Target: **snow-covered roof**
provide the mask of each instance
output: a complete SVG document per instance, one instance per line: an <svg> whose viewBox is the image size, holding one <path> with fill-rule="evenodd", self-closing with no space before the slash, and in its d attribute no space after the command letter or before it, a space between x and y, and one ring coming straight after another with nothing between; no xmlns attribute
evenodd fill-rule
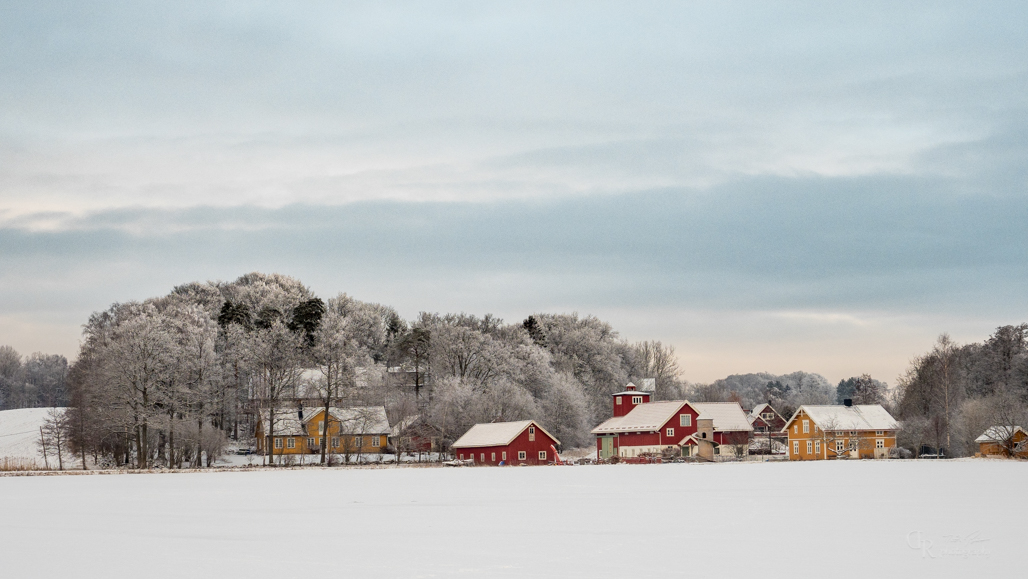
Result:
<svg viewBox="0 0 1028 579"><path fill-rule="evenodd" d="M592 430L591 433L596 434L622 432L640 432L653 431L659 429L678 412L681 408L689 403L685 401L664 401L641 404L636 406L624 416L610 418Z"/></svg>
<svg viewBox="0 0 1028 579"><path fill-rule="evenodd" d="M524 421L476 424L455 442L452 447L457 448L497 446L503 446L509 444L530 425L534 425L558 444L561 442L532 420L524 420Z"/></svg>
<svg viewBox="0 0 1028 579"><path fill-rule="evenodd" d="M838 430L893 430L899 427L898 422L879 404L871 405L808 405L800 406L787 422L784 430L786 430L800 412L805 412L816 425L823 430L833 431Z"/></svg>
<svg viewBox="0 0 1028 579"><path fill-rule="evenodd" d="M699 418L708 418L713 420L713 429L718 432L733 431L752 431L753 429L745 413L737 402L715 402L713 403L689 403L692 407L702 414Z"/></svg>
<svg viewBox="0 0 1028 579"><path fill-rule="evenodd" d="M373 434L387 434L391 432L384 406L375 407L352 407L348 408L330 407L329 411L333 420L343 425L344 431L348 434L360 435ZM276 409L275 415L274 434L285 436L307 436L306 426L315 416L319 415L323 408L309 407L304 410L304 420L300 420L297 408ZM262 432L267 433L269 411L264 409L260 411Z"/></svg>
<svg viewBox="0 0 1028 579"><path fill-rule="evenodd" d="M981 435L975 439L975 443L991 442L1002 443L1019 431L1026 432L1019 426L992 426Z"/></svg>

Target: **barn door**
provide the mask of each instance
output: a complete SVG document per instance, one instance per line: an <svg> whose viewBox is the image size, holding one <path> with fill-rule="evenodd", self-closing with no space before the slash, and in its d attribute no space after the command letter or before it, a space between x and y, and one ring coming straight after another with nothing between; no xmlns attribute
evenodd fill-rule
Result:
<svg viewBox="0 0 1028 579"><path fill-rule="evenodd" d="M613 442L613 437L602 437L601 459L605 459L609 458L614 455Z"/></svg>

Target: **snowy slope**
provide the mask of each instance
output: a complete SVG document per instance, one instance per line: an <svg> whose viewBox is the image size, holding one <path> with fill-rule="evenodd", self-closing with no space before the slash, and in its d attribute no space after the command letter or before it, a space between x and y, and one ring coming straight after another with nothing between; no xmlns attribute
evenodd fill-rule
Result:
<svg viewBox="0 0 1028 579"><path fill-rule="evenodd" d="M40 428L45 420L50 408L30 408L0 411L0 459L7 458L36 461L41 468L44 461L39 451Z"/></svg>
<svg viewBox="0 0 1028 579"><path fill-rule="evenodd" d="M277 579L292 577L541 577L584 578L708 577L716 578L797 576L843 578L935 577L1020 577L1024 572L1022 529L1028 509L1028 494L1017 491L1028 472L1028 462L970 460L966 461L890 461L629 465L572 467L316 469L245 472L39 477L0 477L0 545L3 577L163 577Z"/></svg>

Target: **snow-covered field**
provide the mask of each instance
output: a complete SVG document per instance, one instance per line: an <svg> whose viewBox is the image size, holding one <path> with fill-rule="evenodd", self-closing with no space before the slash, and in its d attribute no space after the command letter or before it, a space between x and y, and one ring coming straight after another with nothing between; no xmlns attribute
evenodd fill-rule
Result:
<svg viewBox="0 0 1028 579"><path fill-rule="evenodd" d="M739 463L500 468L364 468L122 475L0 477L0 577L239 577L256 578L317 577L787 577L1017 577L1025 574L1023 548L1028 499L1024 486L1028 463L992 460L955 461L866 461L815 463Z"/></svg>
<svg viewBox="0 0 1028 579"><path fill-rule="evenodd" d="M4 457L21 463L35 463L39 468L43 468L45 462L39 452L40 430L51 408L28 408L22 409L0 411L0 465Z"/></svg>

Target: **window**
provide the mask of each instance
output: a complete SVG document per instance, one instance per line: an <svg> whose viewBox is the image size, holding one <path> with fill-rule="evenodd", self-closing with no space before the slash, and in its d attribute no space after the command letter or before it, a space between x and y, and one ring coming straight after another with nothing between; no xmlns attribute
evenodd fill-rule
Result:
<svg viewBox="0 0 1028 579"><path fill-rule="evenodd" d="M816 440L815 445L815 454L819 456L820 456L821 452L821 442Z"/></svg>
<svg viewBox="0 0 1028 579"><path fill-rule="evenodd" d="M617 406L618 405L622 405L622 397L617 397L615 398Z"/></svg>
<svg viewBox="0 0 1028 579"><path fill-rule="evenodd" d="M798 433L798 425L795 425L794 423L794 434Z"/></svg>
<svg viewBox="0 0 1028 579"><path fill-rule="evenodd" d="M331 445L334 449L339 447L339 438L337 437L332 437L331 440Z"/></svg>
<svg viewBox="0 0 1028 579"><path fill-rule="evenodd" d="M803 420L803 433L809 433L810 431L810 421L808 420Z"/></svg>
<svg viewBox="0 0 1028 579"><path fill-rule="evenodd" d="M875 432L877 436L882 436L884 435L884 431L879 430Z"/></svg>
<svg viewBox="0 0 1028 579"><path fill-rule="evenodd" d="M494 462L496 461L496 454L497 453L493 452L491 454L491 461Z"/></svg>
<svg viewBox="0 0 1028 579"><path fill-rule="evenodd" d="M850 431L850 435L853 436L855 436L859 433L856 431Z"/></svg>
<svg viewBox="0 0 1028 579"><path fill-rule="evenodd" d="M504 450L502 453L501 451L501 459L502 461L506 461L507 459L507 454Z"/></svg>
<svg viewBox="0 0 1028 579"><path fill-rule="evenodd" d="M883 439L876 439L875 448L877 449L881 449L885 448L884 441Z"/></svg>
<svg viewBox="0 0 1028 579"><path fill-rule="evenodd" d="M318 424L318 433L321 434L325 434L325 425L324 421L319 421Z"/></svg>
<svg viewBox="0 0 1028 579"><path fill-rule="evenodd" d="M812 442L808 440L806 443L806 450L807 454L812 454Z"/></svg>
<svg viewBox="0 0 1028 579"><path fill-rule="evenodd" d="M843 452L845 444L845 441L840 439L841 440L836 440L836 452L839 453Z"/></svg>
<svg viewBox="0 0 1028 579"><path fill-rule="evenodd" d="M381 445L381 437L379 436L376 436L372 437L372 446L375 447L380 447Z"/></svg>
<svg viewBox="0 0 1028 579"><path fill-rule="evenodd" d="M460 460L464 460L464 454L462 453L460 454L459 455Z"/></svg>
<svg viewBox="0 0 1028 579"><path fill-rule="evenodd" d="M308 448L312 448L315 447L315 439L311 437L307 438L307 444Z"/></svg>
<svg viewBox="0 0 1028 579"><path fill-rule="evenodd" d="M671 437L675 436L674 435L674 428L667 428L666 431L666 436Z"/></svg>
<svg viewBox="0 0 1028 579"><path fill-rule="evenodd" d="M793 454L798 456L799 452L799 442L794 440L793 445Z"/></svg>
<svg viewBox="0 0 1028 579"><path fill-rule="evenodd" d="M536 430L534 426L529 426L529 441L535 441L535 434Z"/></svg>
<svg viewBox="0 0 1028 579"><path fill-rule="evenodd" d="M854 451L852 450L856 450L857 445L857 441L852 439L849 442L849 450Z"/></svg>
<svg viewBox="0 0 1028 579"><path fill-rule="evenodd" d="M526 451L519 451L518 454L518 459L521 460L526 460L527 456L527 455Z"/></svg>
<svg viewBox="0 0 1028 579"><path fill-rule="evenodd" d="M282 449L282 439L277 437L274 441L274 447L278 449Z"/></svg>
<svg viewBox="0 0 1028 579"><path fill-rule="evenodd" d="M485 454L481 452L480 457L481 462L485 463Z"/></svg>
<svg viewBox="0 0 1028 579"><path fill-rule="evenodd" d="M633 404L641 404L642 402L642 396L633 396L632 401Z"/></svg>
<svg viewBox="0 0 1028 579"><path fill-rule="evenodd" d="M354 443L355 447L359 449L363 447L363 437L361 436L355 436L354 439Z"/></svg>
<svg viewBox="0 0 1028 579"><path fill-rule="evenodd" d="M815 422L814 428L814 432L817 433L819 432L819 427L818 427Z"/></svg>
<svg viewBox="0 0 1028 579"><path fill-rule="evenodd" d="M539 451L538 456L539 460L543 460L543 461L547 460L547 452L545 451Z"/></svg>
<svg viewBox="0 0 1028 579"><path fill-rule="evenodd" d="M295 439L293 438L288 438L287 441L287 448L291 448L289 449L295 448Z"/></svg>
<svg viewBox="0 0 1028 579"><path fill-rule="evenodd" d="M691 414L680 414L680 426L687 427L691 426Z"/></svg>
<svg viewBox="0 0 1028 579"><path fill-rule="evenodd" d="M762 413L762 418L766 420L770 420L774 418L774 413L768 412L766 413Z"/></svg>

